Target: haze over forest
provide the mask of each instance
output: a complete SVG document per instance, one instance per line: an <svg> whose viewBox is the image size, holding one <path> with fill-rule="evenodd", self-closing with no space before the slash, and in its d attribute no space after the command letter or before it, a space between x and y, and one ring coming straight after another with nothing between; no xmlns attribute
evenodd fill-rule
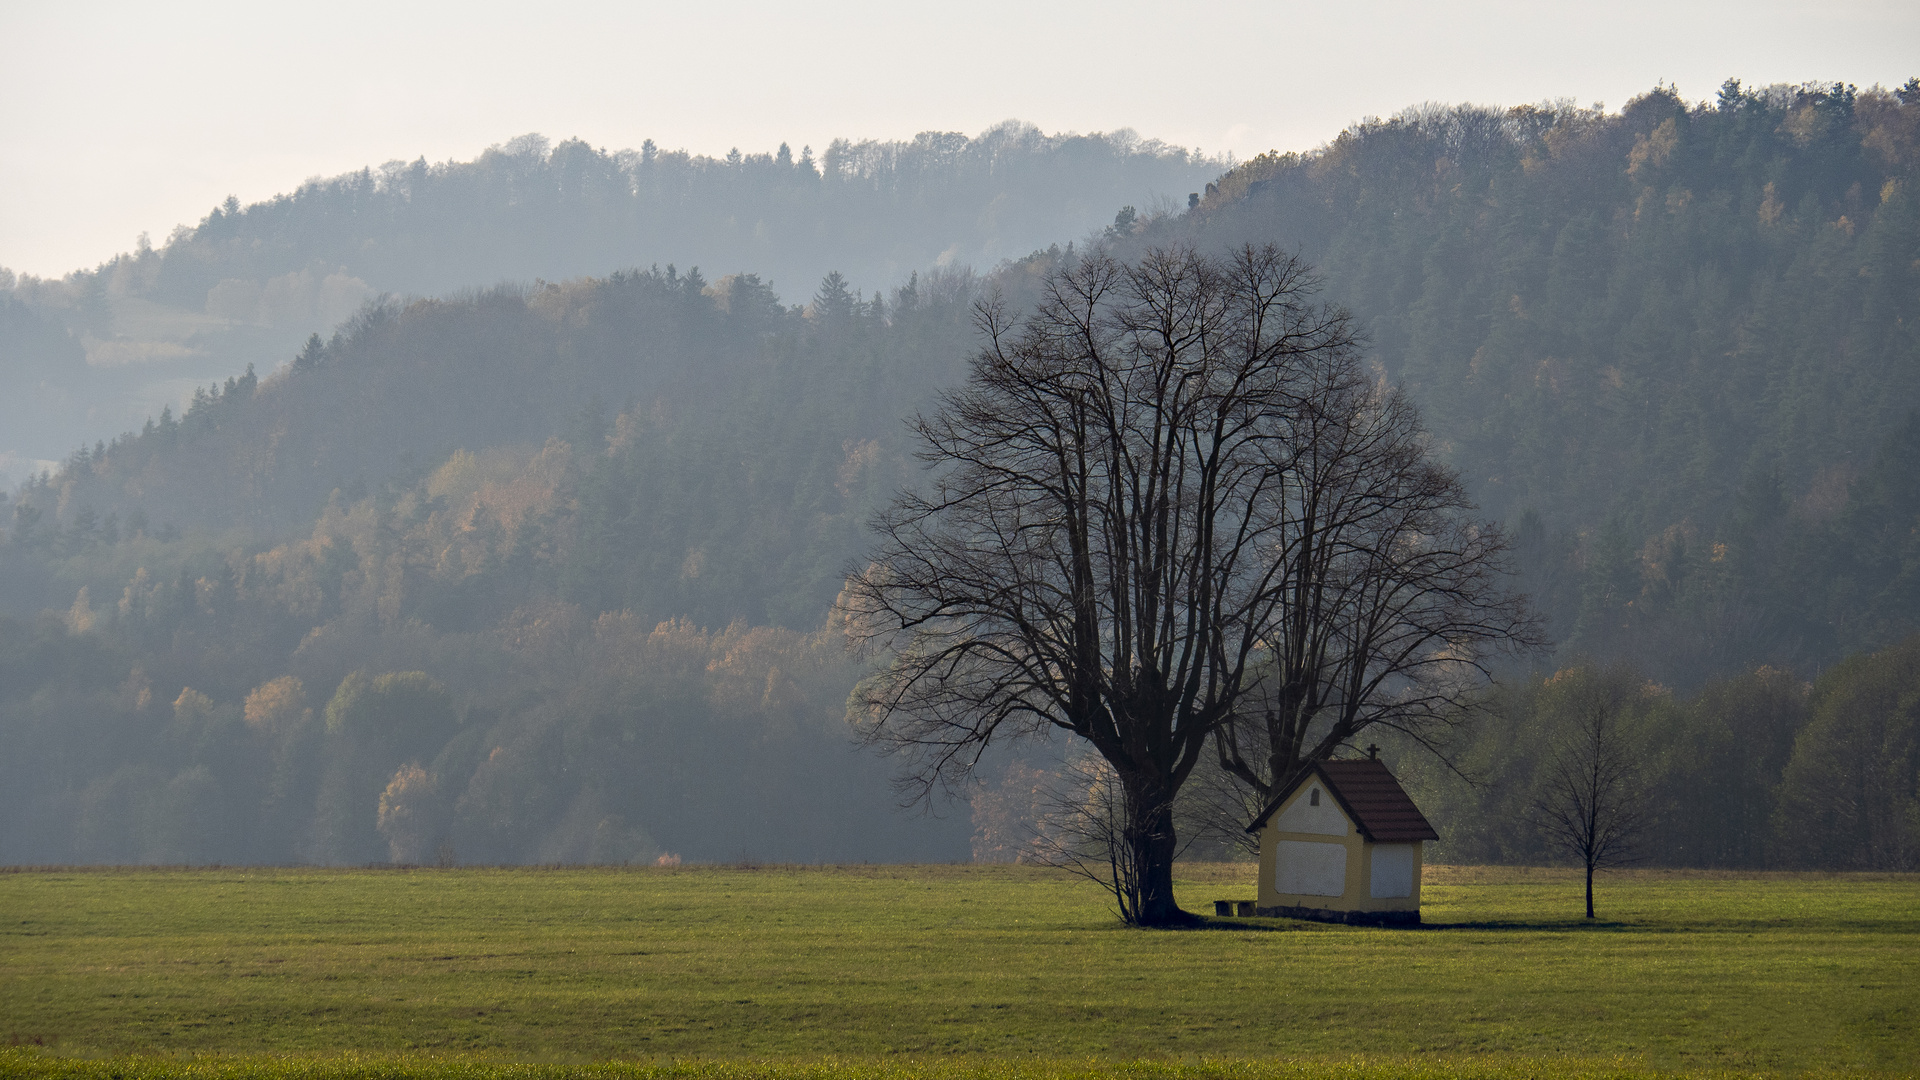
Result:
<svg viewBox="0 0 1920 1080"><path fill-rule="evenodd" d="M1448 750L1475 787L1422 750L1379 736L1386 756L1441 830L1437 860L1543 861L1548 851L1524 814L1556 727L1556 673L1578 668L1621 687L1655 819L1646 857L1680 866L1915 868L1920 848L1920 287L1920 79L1893 90L1836 84L1725 88L1702 103L1657 86L1613 112L1559 102L1511 109L1427 106L1356 125L1319 149L1234 163L1133 135L1049 135L1027 125L706 157L519 137L463 163L389 162L245 207L231 200L166 239L55 281L0 273L0 470L8 472L0 593L0 863L996 859L1017 857L1035 786L1067 748L1032 746L990 756L968 800L898 813L884 761L852 745L845 703L861 673L834 602L871 541L865 523L902 487L922 482L904 420L966 376L978 299L1031 305L1042 277L1096 245L1124 258L1173 244L1215 251L1274 241L1303 256L1366 332L1369 363L1420 406L1435 452L1512 541L1513 570L1545 618L1552 648L1502 669L1485 715Z"/></svg>

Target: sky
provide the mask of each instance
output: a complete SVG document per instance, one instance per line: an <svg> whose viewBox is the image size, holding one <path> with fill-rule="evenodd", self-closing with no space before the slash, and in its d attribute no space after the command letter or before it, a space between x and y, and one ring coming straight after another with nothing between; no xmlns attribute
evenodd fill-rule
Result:
<svg viewBox="0 0 1920 1080"><path fill-rule="evenodd" d="M857 138L905 138L925 129L977 133L1006 118L1029 121L1050 132L1134 129L1144 137L1244 158L1270 149L1309 150L1357 120L1427 102L1513 105L1561 98L1613 108L1664 80L1689 99L1708 99L1730 75L1752 85L1814 81L1896 86L1920 72L1920 3L1888 0L1540 3L1367 0L1195 4L978 0L941 4L837 0L833 3L406 3L103 3L0 0L0 266L49 277L92 265L198 220L229 193L248 203L294 189L304 180L397 159L464 160L527 131L622 150L650 138L663 147L718 155Z"/></svg>

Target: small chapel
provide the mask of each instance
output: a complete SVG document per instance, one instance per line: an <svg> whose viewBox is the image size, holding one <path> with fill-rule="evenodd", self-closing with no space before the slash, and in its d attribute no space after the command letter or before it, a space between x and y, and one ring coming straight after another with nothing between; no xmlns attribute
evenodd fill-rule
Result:
<svg viewBox="0 0 1920 1080"><path fill-rule="evenodd" d="M1322 761L1270 802L1247 830L1260 836L1260 878L1255 914L1369 925L1418 925L1424 843L1439 836L1385 765L1371 756L1367 759Z"/></svg>

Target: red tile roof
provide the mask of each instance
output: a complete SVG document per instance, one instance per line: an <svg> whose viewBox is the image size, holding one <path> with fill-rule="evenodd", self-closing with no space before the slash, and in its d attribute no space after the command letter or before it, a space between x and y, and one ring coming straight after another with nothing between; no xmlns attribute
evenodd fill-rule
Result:
<svg viewBox="0 0 1920 1080"><path fill-rule="evenodd" d="M1263 827L1274 812L1307 780L1318 775L1366 840L1379 843L1393 843L1440 839L1438 835L1384 764L1372 759L1324 761L1271 801L1249 828L1253 832Z"/></svg>

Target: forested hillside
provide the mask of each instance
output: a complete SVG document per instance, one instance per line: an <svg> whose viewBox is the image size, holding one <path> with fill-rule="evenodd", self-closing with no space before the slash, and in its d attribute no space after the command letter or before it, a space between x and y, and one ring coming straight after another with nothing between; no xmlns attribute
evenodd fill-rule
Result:
<svg viewBox="0 0 1920 1080"><path fill-rule="evenodd" d="M919 213L905 191L989 191L973 142L915 174L909 150L834 150L834 171L792 160L652 163L683 178L680 217L729 237L694 195L738 183L823 231L768 232L767 261L853 244L872 278L826 274L804 307L782 302L760 263L716 280L669 266L367 304L334 331L265 352L124 437L94 442L11 496L0 556L0 860L501 860L965 857L969 822L896 815L878 762L850 747L842 715L855 678L832 603L867 542L862 523L916 472L901 420L965 372L973 300L999 291L1017 310L1078 232L981 276L935 266L949 249L987 261L973 217ZM1379 372L1412 392L1439 453L1512 540L1515 568L1547 618L1556 648L1511 670L1450 754L1475 785L1381 734L1389 758L1446 821L1443 857L1531 861L1548 855L1524 813L1581 688L1607 687L1642 752L1653 861L1687 865L1911 866L1920 856L1920 669L1912 661L1920 578L1920 81L1893 93L1830 86L1724 91L1696 105L1657 89L1614 114L1568 107L1425 109L1357 126L1315 153L1265 156L1222 176L1187 213L1107 202L1103 242L1124 253L1162 242L1222 247L1276 238L1301 251L1368 331ZM370 250L367 272L433 263L425 222L533 175L550 193L472 227L477 236L578 219L615 234L656 205L634 193L645 161L568 146L462 166L329 182L283 202L230 211L85 281L116 311L110 280L137 281L152 308L300 265L287 252ZM1005 858L1007 809L1034 795L1032 760L989 775L974 853ZM58 305L15 291L0 317L41 356L77 347ZM1032 151L1068 187L1075 153L1120 153L1099 140ZM591 230L558 230L542 249L558 260ZM1162 147L1125 148L1124 161L1180 163ZM1819 802L1842 779L1859 782L1841 807Z"/></svg>
<svg viewBox="0 0 1920 1080"><path fill-rule="evenodd" d="M1893 93L1829 86L1748 91L1729 81L1715 102L1691 105L1657 89L1613 115L1569 106L1424 109L1354 127L1317 153L1264 155L1221 178L1195 213L1146 235L1190 235L1209 245L1272 237L1297 248L1325 274L1328 296L1351 307L1367 325L1381 369L1418 399L1444 457L1461 470L1486 514L1513 527L1532 590L1553 616L1562 653L1633 659L1663 682L1688 686L1762 662L1811 671L1853 650L1888 645L1920 625L1910 531L1920 520L1914 417L1920 387L1920 81Z"/></svg>
<svg viewBox="0 0 1920 1080"><path fill-rule="evenodd" d="M826 617L871 512L910 475L900 419L956 374L970 338L971 278L956 273L911 280L888 300L859 301L834 274L804 312L783 307L751 276L705 286L697 276L648 272L367 311L278 376L235 378L131 437L73 457L51 483L22 489L0 557L0 591L12 611L64 610L4 627L13 668L0 695L7 744L0 810L0 860L423 860L444 846L464 859L525 860L954 858L965 853L962 825L895 814L883 763L856 753L844 737L844 701L857 669Z"/></svg>
<svg viewBox="0 0 1920 1080"><path fill-rule="evenodd" d="M643 147L611 153L572 139L553 146L536 134L516 139L465 163L398 162L304 185L293 194L251 206L217 208L195 228L178 232L144 274L142 295L178 306L198 306L224 281L262 285L288 273L339 267L378 290L435 294L498 281L603 274L641 262L696 264L721 272L752 271L792 289L834 270L885 287L934 265L990 265L1103 224L1116 205L1159 198L1184 206L1187 193L1218 174L1225 163L1125 132L1047 135L1030 125L1010 121L971 138L959 132L925 132L908 141L835 140L816 157L807 147L713 158Z"/></svg>
<svg viewBox="0 0 1920 1080"><path fill-rule="evenodd" d="M705 268L710 277L749 271L798 300L825 274L837 270L872 289L897 287L916 271L990 265L1101 226L1118 205L1180 204L1228 164L1132 134L1050 135L1011 120L971 138L956 132L927 132L905 141L835 140L816 156L806 148L710 157L644 146L616 152L530 134L489 149L471 162L399 162L307 182L289 194L246 206L232 199L165 239L57 281L20 278L0 268L0 292L31 312L0 315L0 369L19 390L0 398L0 456L0 476L24 477L26 458L62 456L76 441L108 437L185 398L194 384L238 374L247 362L276 362L314 331L324 331L379 294L426 296L537 279L557 281L651 265Z"/></svg>

